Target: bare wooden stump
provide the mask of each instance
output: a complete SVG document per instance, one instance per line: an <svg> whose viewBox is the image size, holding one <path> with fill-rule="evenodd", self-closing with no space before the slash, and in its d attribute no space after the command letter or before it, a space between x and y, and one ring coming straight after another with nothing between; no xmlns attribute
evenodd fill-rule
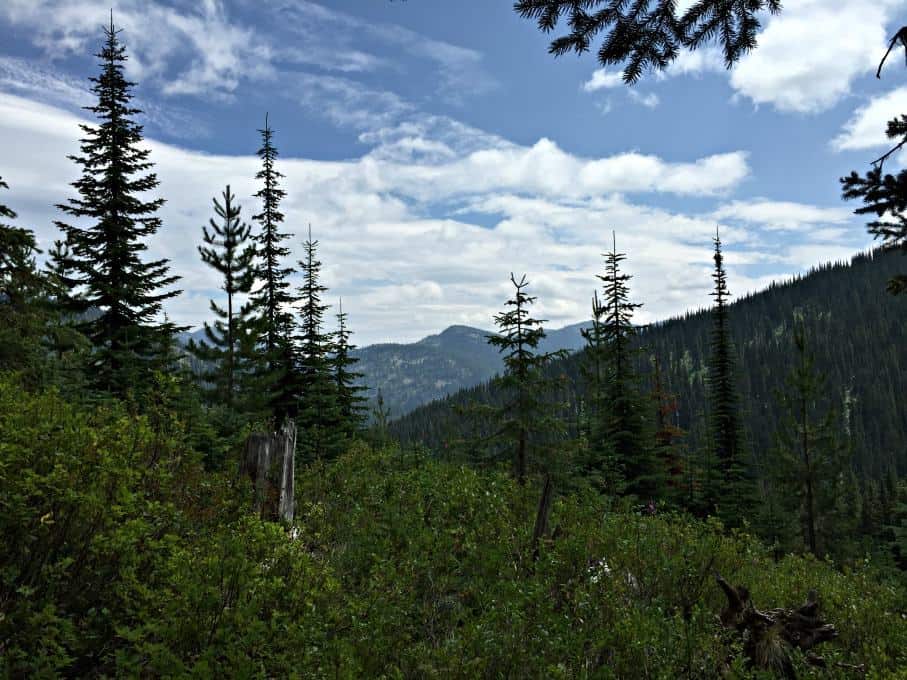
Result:
<svg viewBox="0 0 907 680"><path fill-rule="evenodd" d="M240 473L250 477L255 488L254 508L263 519L274 520L292 521L294 517L294 484L296 433L296 425L294 421L287 419L279 431L270 433L253 433L246 439L244 454L240 464Z"/></svg>
<svg viewBox="0 0 907 680"><path fill-rule="evenodd" d="M537 560L539 556L540 540L548 534L548 524L550 511L553 498L553 486L550 475L546 475L542 495L539 502L532 540L533 550L533 559Z"/></svg>
<svg viewBox="0 0 907 680"><path fill-rule="evenodd" d="M759 668L769 670L784 678L797 678L789 654L795 647L804 652L809 663L823 668L827 663L810 650L817 645L836 638L838 634L833 624L826 623L820 618L818 597L816 591L810 591L806 604L794 609L781 608L762 611L756 609L752 602L747 588L743 586L733 586L718 574L715 578L727 597L727 605L721 612L720 619L725 628L736 630L744 639L744 651L752 663Z"/></svg>

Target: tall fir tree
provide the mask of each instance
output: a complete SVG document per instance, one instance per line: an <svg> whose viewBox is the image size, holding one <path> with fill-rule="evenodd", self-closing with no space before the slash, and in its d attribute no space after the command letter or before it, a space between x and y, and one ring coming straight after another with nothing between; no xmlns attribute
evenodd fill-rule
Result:
<svg viewBox="0 0 907 680"><path fill-rule="evenodd" d="M200 343L190 343L190 351L208 367L201 376L210 387L215 400L230 408L234 407L244 375L250 370L250 357L241 351L240 336L250 324L252 311L250 304L242 304L238 296L250 293L254 280L255 248L250 242L251 227L241 220L241 207L235 203L235 198L228 184L222 194L222 202L215 198L213 200L216 217L209 220L209 225L203 227L204 245L197 247L202 261L220 274L222 278L221 289L226 296L226 309L214 300L210 300L210 308L216 318L213 325L204 323L205 339Z"/></svg>
<svg viewBox="0 0 907 680"><path fill-rule="evenodd" d="M338 303L337 326L334 341L333 368L336 384L337 400L342 429L349 438L361 429L364 418L364 410L367 399L363 394L366 388L360 381L365 376L353 368L360 359L352 354L357 347L350 342L351 333L347 325L347 314L343 311L342 298Z"/></svg>
<svg viewBox="0 0 907 680"><path fill-rule="evenodd" d="M804 326L794 331L796 362L788 378L786 390L777 396L786 414L777 433L777 442L771 457L770 478L778 487L780 498L785 501L789 517L800 530L803 546L815 555L822 556L832 548L840 528L834 522L837 501L845 495L849 462L846 457L847 449L839 435L840 417L827 401L825 378L817 371Z"/></svg>
<svg viewBox="0 0 907 680"><path fill-rule="evenodd" d="M720 508L719 516L730 526L739 526L751 509L754 490L745 459L742 426L739 410L739 397L736 379L736 365L728 318L729 293L720 237L717 231L714 240L714 271L712 276L715 286L712 296L715 300L707 381L711 443L708 460L704 466L703 495L704 512L714 512Z"/></svg>
<svg viewBox="0 0 907 680"><path fill-rule="evenodd" d="M514 475L520 484L525 484L532 457L538 458L545 446L544 437L554 429L555 423L549 412L546 396L550 386L541 371L553 358L564 356L564 352L542 353L538 351L538 344L545 336L542 320L533 318L528 308L537 300L524 291L529 285L524 274L518 282L512 272L510 278L515 289L514 296L505 303L510 309L494 316L500 334L488 336L488 342L504 354L504 373L498 380L508 395L498 414L501 424L499 435L514 445L513 460ZM558 461L538 460L539 467L550 472L558 467Z"/></svg>
<svg viewBox="0 0 907 680"><path fill-rule="evenodd" d="M640 379L635 367L635 360L638 350L634 345L636 329L632 321L634 312L643 305L629 300L629 282L633 276L622 272L620 264L626 259L626 254L616 251L616 235L612 232L612 250L605 254L605 274L597 276L603 283L604 310L602 328L606 362L606 369L604 393L607 404L606 425L607 442L614 460L623 478L624 490L647 500L658 494L661 489L659 472L654 459L653 447L647 436L647 409L640 388Z"/></svg>
<svg viewBox="0 0 907 680"><path fill-rule="evenodd" d="M99 125L80 125L84 134L79 155L69 156L82 170L82 177L72 184L79 196L57 207L75 221L71 224L60 220L56 224L64 233L71 253L66 263L66 285L76 296L83 315L77 325L94 346L91 379L97 388L122 395L135 385L147 384L157 351L177 329L173 324L157 322L164 301L181 293L177 290L166 290L180 278L171 274L168 259L142 260L149 240L162 225L157 213L164 199L143 199L159 185L149 160L150 150L142 145L142 126L133 119L142 112L131 105L133 84L125 79L122 68L127 56L111 17L110 26L104 29L106 39L99 55L101 74L90 79L97 103L85 108L97 117Z"/></svg>
<svg viewBox="0 0 907 680"><path fill-rule="evenodd" d="M289 278L294 272L292 267L283 266L282 262L291 252L283 243L291 236L280 231L284 218L279 205L286 194L280 187L280 180L283 176L275 167L278 152L273 142L274 134L266 114L264 128L260 130L262 145L257 153L262 164L255 178L261 182L261 188L255 195L261 202L261 211L251 218L260 225L260 232L255 237L259 259L256 276L261 285L251 298L258 319L259 337L262 353L258 374L273 416L278 420L295 415L296 401L294 367L290 339L293 334L293 317L289 309L295 300L290 292Z"/></svg>
<svg viewBox="0 0 907 680"><path fill-rule="evenodd" d="M331 358L333 347L332 336L324 330L324 315L329 306L322 301L327 289L320 281L322 263L317 258L318 241L313 240L310 227L308 237L304 245L304 259L298 263L304 280L297 293L300 304L300 319L296 344L298 354L297 373L300 383L300 404L297 417L300 434L300 444L303 457L308 460L329 459L339 455L342 437L337 388Z"/></svg>

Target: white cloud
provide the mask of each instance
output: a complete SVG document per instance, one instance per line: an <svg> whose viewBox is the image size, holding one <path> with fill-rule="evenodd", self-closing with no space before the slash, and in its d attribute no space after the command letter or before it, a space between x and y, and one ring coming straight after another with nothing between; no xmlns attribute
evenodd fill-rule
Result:
<svg viewBox="0 0 907 680"><path fill-rule="evenodd" d="M587 318L588 304L613 228L618 232L618 249L628 253L634 298L646 303L639 321L652 321L708 302L710 241L718 221L714 214L690 215L645 204L643 193L659 190L702 195L731 189L748 173L744 155L731 153L679 164L635 153L592 159L577 158L544 139L526 148L448 120L426 118L362 136L377 148L357 159L330 162L280 157L279 170L284 173L286 229L299 235L310 222L320 245L329 302L342 295L359 343L414 340L456 322L488 328L509 293L508 272L526 273L539 297L537 312L556 326ZM185 293L167 304L168 313L179 323L197 324L207 316L207 295L217 293L217 275L200 263L194 247L211 212L211 198L230 182L247 218L255 211L257 157L203 154L152 140L148 142L161 184L163 228L149 243L149 256L170 258ZM58 235L51 221L61 216L52 206L70 196L77 169L65 156L77 149L79 118L62 110L7 94L0 94L0 174L11 184L6 201L20 213L19 223L33 227L44 247ZM856 228L854 245L802 236L795 251L772 235L779 218L763 204L758 210L739 205L725 211L731 224L722 228L735 292L756 288L764 275L751 267L771 262L792 272L832 254L864 247L865 233ZM825 213L809 213L805 206L799 220L818 220ZM293 239L294 260L301 256L301 238ZM389 153L382 150L383 144L397 147ZM639 202L626 197L640 192Z"/></svg>
<svg viewBox="0 0 907 680"><path fill-rule="evenodd" d="M620 72L610 72L603 68L595 70L589 80L583 83L582 88L584 92L594 92L603 89L615 88L625 86Z"/></svg>
<svg viewBox="0 0 907 680"><path fill-rule="evenodd" d="M657 94L651 92L649 93L643 94L636 90L631 90L629 93L630 98L636 102L647 108L652 109L656 108L659 104L660 100Z"/></svg>
<svg viewBox="0 0 907 680"><path fill-rule="evenodd" d="M849 93L852 82L858 77L873 73L885 49L887 40L886 28L895 15L895 10L906 4L903 0L799 0L794 3L786 3L781 14L768 18L766 26L758 37L758 48L743 57L731 73L730 83L737 92L758 104L769 104L784 112L815 113L830 109Z"/></svg>
<svg viewBox="0 0 907 680"><path fill-rule="evenodd" d="M727 220L759 225L763 228L771 230L797 231L819 225L833 225L847 223L853 215L849 209L842 207L822 207L786 201L776 201L765 199L757 199L745 201L734 201L720 206L710 215L717 220Z"/></svg>
<svg viewBox="0 0 907 680"><path fill-rule="evenodd" d="M880 96L872 98L869 103L856 110L839 135L832 140L832 147L837 150L860 150L889 145L893 145L885 133L888 121L907 114L907 86L902 86Z"/></svg>

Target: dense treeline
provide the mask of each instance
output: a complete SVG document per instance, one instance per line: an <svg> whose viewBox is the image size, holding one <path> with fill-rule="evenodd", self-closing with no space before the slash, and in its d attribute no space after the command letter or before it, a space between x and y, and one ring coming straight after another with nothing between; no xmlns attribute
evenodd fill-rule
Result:
<svg viewBox="0 0 907 680"><path fill-rule="evenodd" d="M716 442L716 398L721 394L709 385L714 374L715 310L703 310L645 328L634 334L634 370L639 374L635 400L644 397L640 418L647 426L635 436L646 438L631 449L636 464L654 452L660 463L650 471L662 481L636 496L706 514L719 506L719 513L729 525L743 520L758 527L769 541L780 540L784 549L807 549L808 533L799 536L799 490L775 478L790 410L788 377L798 366L797 337L807 341L811 374L823 384L808 407L834 419L826 423L828 445L841 450L824 493L833 495L824 532L838 532L838 546L822 545L821 550L854 557L869 549L889 563L904 564L903 551L892 527L901 522L896 508L907 464L907 404L898 396L907 393L905 330L901 322L904 300L886 293L886 283L904 262L897 251L878 250L854 257L851 262L824 265L803 276L740 299L727 305L726 336L731 348L732 395L736 394L741 455L737 477L742 496L731 508L730 491L734 483L715 472L720 442ZM501 405L508 398L498 379L421 408L391 423L389 430L403 441L425 445L445 456L480 461L478 444L498 425L473 404ZM602 353L594 345L546 367L549 377L560 378L548 398L556 403L563 429L558 445L560 464L588 470L584 451L599 449L598 461L608 461L607 433L595 433L600 424L607 429L607 420L587 418L616 402L612 394L603 406L590 372L601 371ZM777 527L780 487L786 487L784 532ZM634 430L622 426L616 430L625 438Z"/></svg>
<svg viewBox="0 0 907 680"><path fill-rule="evenodd" d="M906 301L885 293L886 282L904 266L903 257L897 252L879 250L855 257L848 263L823 264L804 275L732 301L728 308L730 331L735 341L737 373L746 433L753 451L768 451L783 408L775 397L794 361L794 329L799 322L809 331L818 370L826 375L829 390L848 426L855 467L864 477L881 478L891 469L907 475L907 405L900 396L907 393L907 333L902 320ZM707 412L706 380L712 322L710 310L701 310L643 328L638 338L643 351L638 366L654 383L654 357L660 361L662 385L673 394L677 407L672 415L673 423L686 432L685 440L692 449L703 445L708 435L702 418ZM421 441L433 448L443 448L444 442L455 437L456 405L493 399L494 383L490 382L425 406L391 423L392 431L408 441ZM551 370L569 377L571 400L575 400L588 350L559 361Z"/></svg>

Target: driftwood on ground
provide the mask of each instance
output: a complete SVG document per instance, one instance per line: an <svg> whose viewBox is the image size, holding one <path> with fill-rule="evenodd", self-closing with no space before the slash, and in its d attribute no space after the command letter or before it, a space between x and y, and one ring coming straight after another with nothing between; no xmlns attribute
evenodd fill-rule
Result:
<svg viewBox="0 0 907 680"><path fill-rule="evenodd" d="M270 433L252 433L246 441L244 452L240 465L240 473L250 477L255 489L254 509L261 514L262 519L292 521L294 516L294 480L296 437L296 426L294 421L287 419L279 431Z"/></svg>
<svg viewBox="0 0 907 680"><path fill-rule="evenodd" d="M821 643L837 638L838 633L834 625L824 622L820 616L818 597L816 591L810 591L805 604L793 609L782 608L759 611L752 603L748 589L743 586L733 586L718 574L715 578L727 597L727 606L721 611L720 620L724 627L735 631L742 636L746 656L756 667L774 672L778 677L796 678L791 656L792 650L796 648L804 652L807 663L822 667L827 666L825 661L811 650ZM861 667L848 667L859 671Z"/></svg>

